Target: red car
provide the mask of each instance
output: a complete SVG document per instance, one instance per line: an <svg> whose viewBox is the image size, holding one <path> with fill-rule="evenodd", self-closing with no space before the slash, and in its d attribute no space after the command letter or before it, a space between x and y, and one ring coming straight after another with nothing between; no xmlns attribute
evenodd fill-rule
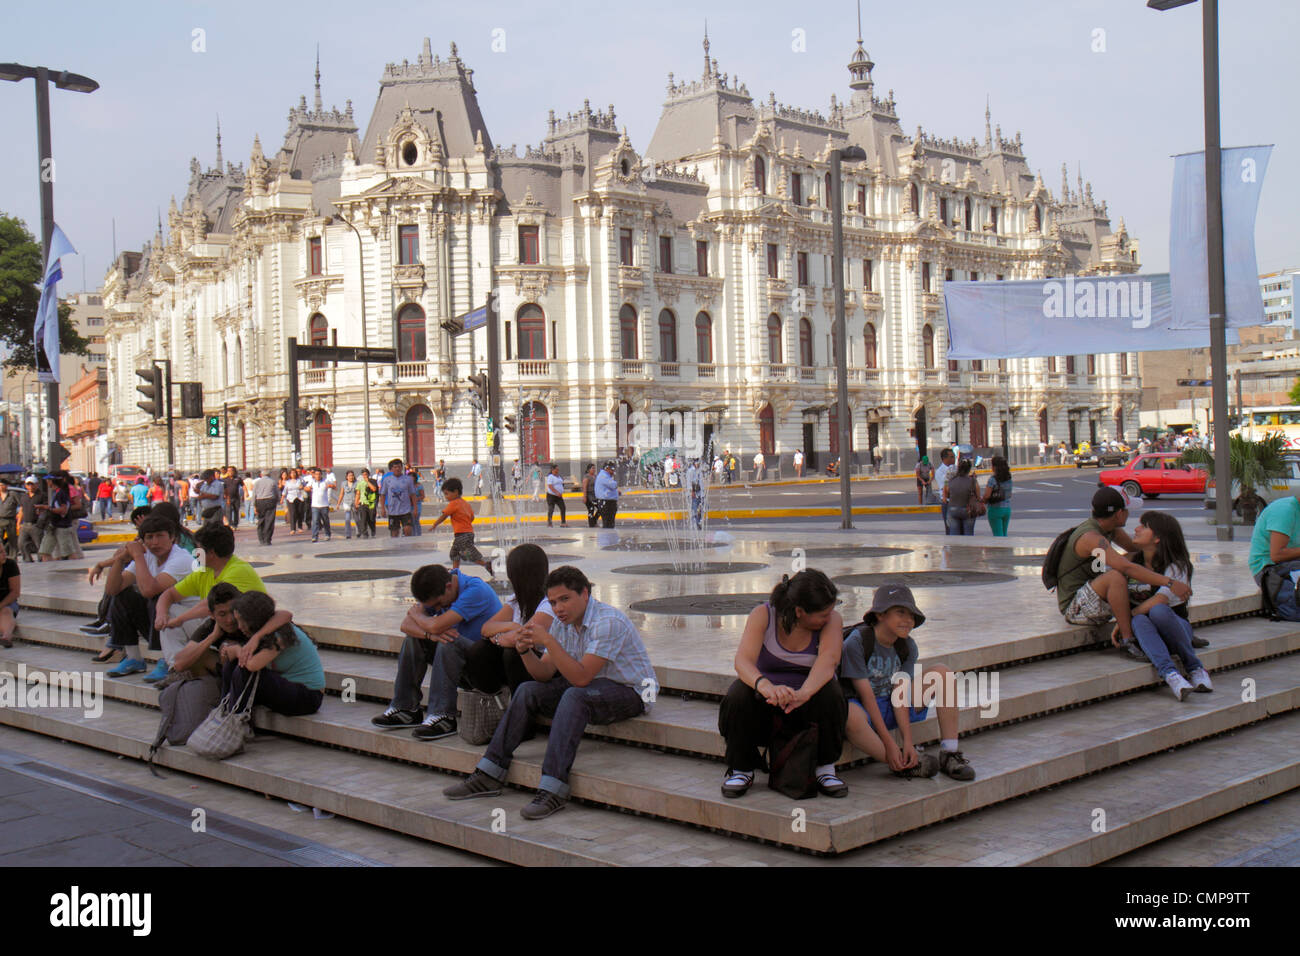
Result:
<svg viewBox="0 0 1300 956"><path fill-rule="evenodd" d="M1123 468L1103 470L1099 473L1098 482L1100 486L1118 486L1131 498L1140 495L1145 498L1156 498L1161 494L1205 494L1207 473L1199 467L1184 467L1177 464L1179 453L1151 453L1137 456Z"/></svg>

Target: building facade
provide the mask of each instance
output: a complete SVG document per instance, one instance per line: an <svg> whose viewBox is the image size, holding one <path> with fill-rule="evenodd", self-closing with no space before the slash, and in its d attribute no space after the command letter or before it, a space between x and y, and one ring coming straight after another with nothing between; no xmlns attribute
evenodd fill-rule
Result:
<svg viewBox="0 0 1300 956"><path fill-rule="evenodd" d="M103 440L107 424L108 374L104 367L93 368L83 366L81 376L74 381L65 381L63 385L66 390L60 426L63 443L71 455L66 467L70 471L94 472L106 472L109 462L103 459L106 444Z"/></svg>
<svg viewBox="0 0 1300 956"><path fill-rule="evenodd" d="M222 161L205 171L194 159L187 195L141 252L121 255L105 279L111 435L129 463L164 463L164 433L136 409L135 369L169 357L175 381L202 381L206 412L228 415L229 463L246 467L289 463L287 341L394 348L395 365L304 364L297 371L308 427L300 433L302 459L328 466L361 465L368 438L372 458L463 464L485 452L485 420L466 377L487 367L485 330L452 335L453 320L492 299L501 318L503 415L517 430L505 436L505 457L560 462L569 473L627 446L711 440L745 456L761 449L771 464L801 448L814 468L840 455L835 387L829 153L851 144L864 148L867 160L845 164L843 190L849 414L855 460L877 447L888 464L905 467L953 440L1024 459L1039 443L1136 434L1139 397L1136 356L1124 353L990 361L947 362L941 295L944 281L1135 273L1139 247L1081 179L1053 194L1028 165L1019 134L1005 138L986 112L983 142L904 133L893 94L876 96L871 63L860 40L848 66L850 95L823 114L751 98L747 86L719 70L706 37L700 78L680 83L669 73L662 118L642 151L617 124L613 107L549 117L539 146L494 146L467 67L453 45L445 60L426 41L417 61L387 65L364 133L346 110L322 109L318 69L314 107L299 100L280 149L268 157L255 139L246 167ZM226 446L202 435L201 422L176 420L177 459L186 468L224 462ZM648 438L621 430L639 412L665 427Z"/></svg>

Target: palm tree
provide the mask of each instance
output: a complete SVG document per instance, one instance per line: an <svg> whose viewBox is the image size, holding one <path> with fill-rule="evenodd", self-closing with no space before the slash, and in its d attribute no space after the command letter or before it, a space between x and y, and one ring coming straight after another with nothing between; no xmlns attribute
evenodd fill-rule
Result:
<svg viewBox="0 0 1300 956"><path fill-rule="evenodd" d="M1272 479L1286 477L1290 472L1282 456L1286 439L1279 433L1270 433L1258 441L1250 441L1240 435L1230 435L1229 452L1229 470L1232 481L1239 489L1237 504L1245 523L1253 525L1262 500L1256 492L1257 488L1267 485ZM1215 474L1215 453L1200 447L1188 447L1177 462L1181 465L1202 465L1207 467L1211 476Z"/></svg>

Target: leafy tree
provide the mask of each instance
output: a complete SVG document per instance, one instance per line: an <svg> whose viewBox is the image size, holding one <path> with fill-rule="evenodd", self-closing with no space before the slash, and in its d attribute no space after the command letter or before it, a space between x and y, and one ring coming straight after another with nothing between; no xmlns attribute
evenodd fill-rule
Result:
<svg viewBox="0 0 1300 956"><path fill-rule="evenodd" d="M1257 494L1257 489L1268 485L1273 479L1287 477L1289 468L1284 459L1285 437L1279 433L1268 433L1260 441L1251 441L1238 434L1229 437L1229 470L1241 513L1252 523L1262 501ZM1215 473L1215 453L1204 448L1188 446L1178 460L1179 466L1194 465L1204 466L1212 479Z"/></svg>
<svg viewBox="0 0 1300 956"><path fill-rule="evenodd" d="M1300 378L1299 376L1288 394L1289 399L1291 404L1300 404Z"/></svg>
<svg viewBox="0 0 1300 956"><path fill-rule="evenodd" d="M7 369L33 368L35 359L33 329L40 296L40 284L42 277L42 253L40 245L20 219L0 213L0 341L13 350L3 366ZM71 306L60 304L58 310L60 329L60 346L63 354L88 355L88 341L78 334L71 320Z"/></svg>

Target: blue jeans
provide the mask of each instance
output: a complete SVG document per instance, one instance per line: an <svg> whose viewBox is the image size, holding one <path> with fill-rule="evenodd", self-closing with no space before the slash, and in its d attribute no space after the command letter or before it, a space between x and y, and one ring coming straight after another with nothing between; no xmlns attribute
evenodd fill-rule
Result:
<svg viewBox="0 0 1300 956"><path fill-rule="evenodd" d="M946 514L947 525L946 532L951 535L974 535L974 530L977 518L968 516L968 510L964 508L957 508L949 507Z"/></svg>
<svg viewBox="0 0 1300 956"><path fill-rule="evenodd" d="M313 542L317 540L321 529L323 528L327 538L332 538L332 532L329 515L329 507L314 507L311 509L312 517L312 523L311 530Z"/></svg>
<svg viewBox="0 0 1300 956"><path fill-rule="evenodd" d="M949 504L946 502L941 502L941 517L945 530L945 535L949 535L953 534L948 520L949 508Z"/></svg>
<svg viewBox="0 0 1300 956"><path fill-rule="evenodd" d="M1164 678L1176 670L1171 654L1177 654L1189 673L1204 666L1195 655L1191 642L1193 627L1166 604L1154 605L1146 614L1132 616L1132 628L1139 645L1157 671L1159 677Z"/></svg>
<svg viewBox="0 0 1300 956"><path fill-rule="evenodd" d="M644 712L644 702L635 689L601 677L584 687L575 687L560 675L546 682L530 681L520 685L512 696L509 707L477 768L498 780L506 779L513 753L524 738L535 715L551 716L552 720L542 770L540 789L568 798L570 790L567 780L585 729L589 724L604 725L637 716Z"/></svg>
<svg viewBox="0 0 1300 956"><path fill-rule="evenodd" d="M418 498L413 501L413 509L412 518L413 522L412 535L421 535L421 527L420 518L422 510L422 506L423 502Z"/></svg>
<svg viewBox="0 0 1300 956"><path fill-rule="evenodd" d="M351 539L353 530L353 510L350 508L345 508L343 512L343 516L345 535L346 539ZM358 535L362 531L359 517L357 521Z"/></svg>

